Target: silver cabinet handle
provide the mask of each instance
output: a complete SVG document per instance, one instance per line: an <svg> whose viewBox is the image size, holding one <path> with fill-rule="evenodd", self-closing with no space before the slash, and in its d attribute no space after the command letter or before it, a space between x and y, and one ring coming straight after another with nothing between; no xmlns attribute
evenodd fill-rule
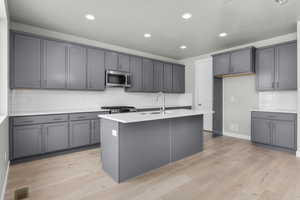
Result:
<svg viewBox="0 0 300 200"><path fill-rule="evenodd" d="M279 88L279 82L277 82L277 88Z"/></svg>

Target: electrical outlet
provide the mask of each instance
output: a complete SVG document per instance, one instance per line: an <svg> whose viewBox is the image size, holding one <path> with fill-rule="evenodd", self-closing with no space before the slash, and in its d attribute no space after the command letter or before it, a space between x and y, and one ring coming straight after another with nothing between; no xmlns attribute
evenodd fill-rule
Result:
<svg viewBox="0 0 300 200"><path fill-rule="evenodd" d="M6 163L7 160L7 152L4 152L4 159Z"/></svg>

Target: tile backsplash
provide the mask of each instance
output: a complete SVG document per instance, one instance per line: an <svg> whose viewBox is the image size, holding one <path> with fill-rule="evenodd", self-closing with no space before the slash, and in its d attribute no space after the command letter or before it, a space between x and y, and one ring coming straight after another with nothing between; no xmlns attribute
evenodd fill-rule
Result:
<svg viewBox="0 0 300 200"><path fill-rule="evenodd" d="M259 108L263 108L282 109L290 109L292 110L297 109L297 91L269 91L267 92L259 92Z"/></svg>

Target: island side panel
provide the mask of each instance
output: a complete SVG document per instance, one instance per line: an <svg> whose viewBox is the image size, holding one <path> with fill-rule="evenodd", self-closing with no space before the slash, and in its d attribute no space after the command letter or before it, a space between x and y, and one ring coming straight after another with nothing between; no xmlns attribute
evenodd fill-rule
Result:
<svg viewBox="0 0 300 200"><path fill-rule="evenodd" d="M119 133L119 126L118 122L106 119L101 119L101 157L103 170L107 173L117 182L119 182L119 141L118 137ZM117 136L112 132L116 131Z"/></svg>
<svg viewBox="0 0 300 200"><path fill-rule="evenodd" d="M171 120L171 128L172 148L172 161L176 161L182 159L186 157L202 151L203 149L203 115L197 115L199 116L194 116L178 118L175 118Z"/></svg>
<svg viewBox="0 0 300 200"><path fill-rule="evenodd" d="M143 173L169 163L171 154L170 149L170 139L169 126L170 120L166 119L164 120L158 120L142 122L124 124L120 123L120 133L119 137L120 143L120 181L123 181L129 178L139 175L143 174Z"/></svg>

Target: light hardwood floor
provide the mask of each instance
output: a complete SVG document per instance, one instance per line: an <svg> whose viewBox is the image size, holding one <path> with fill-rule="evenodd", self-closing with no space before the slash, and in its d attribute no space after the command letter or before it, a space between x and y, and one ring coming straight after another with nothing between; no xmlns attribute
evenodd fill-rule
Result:
<svg viewBox="0 0 300 200"><path fill-rule="evenodd" d="M160 168L120 184L115 183L110 177L103 172L99 156L99 149L88 150L11 166L10 170L6 195L7 200L13 199L13 192L17 188L27 185L30 189L30 199L46 200L50 199L69 200L85 199L110 200L157 200L271 200L300 200L300 160L290 153L277 151L255 146L248 141L225 137L212 138L205 135L205 146L203 152Z"/></svg>

